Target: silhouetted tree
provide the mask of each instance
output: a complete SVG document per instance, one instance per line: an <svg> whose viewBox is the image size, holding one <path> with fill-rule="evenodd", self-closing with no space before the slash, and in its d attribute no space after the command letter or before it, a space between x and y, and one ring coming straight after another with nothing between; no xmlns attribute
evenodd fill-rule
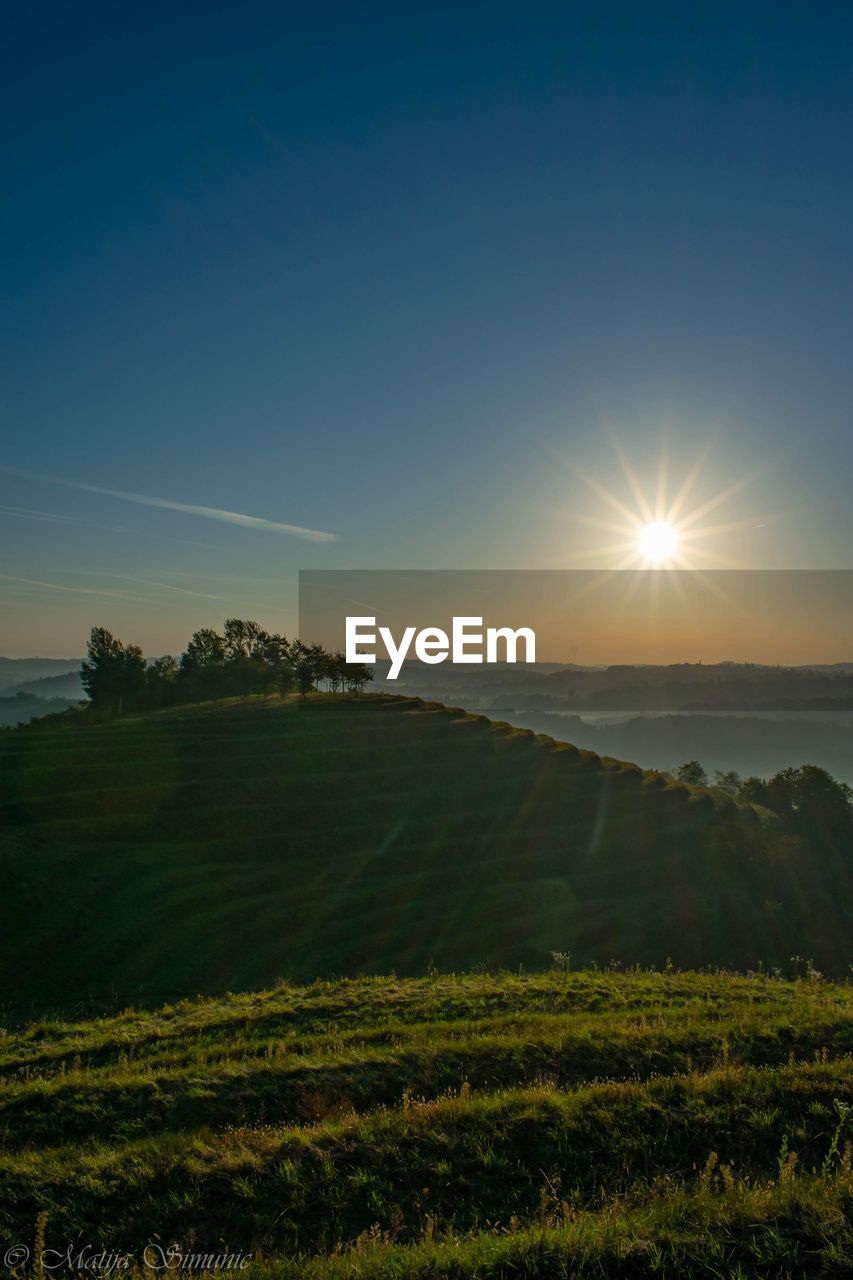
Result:
<svg viewBox="0 0 853 1280"><path fill-rule="evenodd" d="M256 655L267 635L256 621L230 618L225 621L223 640L226 661L232 662L250 658Z"/></svg>
<svg viewBox="0 0 853 1280"><path fill-rule="evenodd" d="M735 799L739 798L742 786L742 780L739 774L735 771L726 771L716 770L714 776L714 786L727 795Z"/></svg>
<svg viewBox="0 0 853 1280"><path fill-rule="evenodd" d="M360 663L346 664L344 660L344 680L345 686L349 691L360 694L368 683L373 680L374 670L371 665Z"/></svg>
<svg viewBox="0 0 853 1280"><path fill-rule="evenodd" d="M296 687L303 696L320 686L334 692L350 691L358 694L373 677L373 669L365 664L346 664L345 655L266 631L255 621L229 617L221 634L209 627L195 631L179 661L167 654L146 665L140 648L124 645L103 628L93 628L87 661L83 664L82 679L94 705L118 711L145 706L160 707L186 701L255 694L286 693Z"/></svg>
<svg viewBox="0 0 853 1280"><path fill-rule="evenodd" d="M269 686L272 690L281 694L288 692L293 686L294 680L293 661L290 644L285 637L275 633L269 635L265 633L260 644L260 653L268 674L267 678Z"/></svg>
<svg viewBox="0 0 853 1280"><path fill-rule="evenodd" d="M691 785L702 786L708 786L708 776L702 764L694 759L686 762L675 769L674 775L678 780Z"/></svg>
<svg viewBox="0 0 853 1280"><path fill-rule="evenodd" d="M742 802L761 806L765 808L769 807L768 794L768 785L765 779L752 775L742 780L737 798Z"/></svg>
<svg viewBox="0 0 853 1280"><path fill-rule="evenodd" d="M853 790L845 783L837 781L824 769L814 765L804 765L798 768L787 768L774 775L767 784L767 805L806 836L817 837L830 837L850 834L853 823Z"/></svg>
<svg viewBox="0 0 853 1280"><path fill-rule="evenodd" d="M294 679L298 690L303 698L314 688L326 669L325 662L327 655L320 645L307 646L297 639L291 648Z"/></svg>
<svg viewBox="0 0 853 1280"><path fill-rule="evenodd" d="M145 678L145 662L141 647L124 644L103 627L93 627L87 647L87 659L81 664L81 682L93 705L99 709L120 712L139 706L144 700Z"/></svg>
<svg viewBox="0 0 853 1280"><path fill-rule="evenodd" d="M149 664L145 672L146 694L146 701L157 708L175 701L178 691L178 680L179 668L177 660L171 655L163 655Z"/></svg>
<svg viewBox="0 0 853 1280"><path fill-rule="evenodd" d="M211 628L203 628L193 634L180 660L180 677L192 698L205 698L221 696L224 690L222 677L226 654L224 638Z"/></svg>

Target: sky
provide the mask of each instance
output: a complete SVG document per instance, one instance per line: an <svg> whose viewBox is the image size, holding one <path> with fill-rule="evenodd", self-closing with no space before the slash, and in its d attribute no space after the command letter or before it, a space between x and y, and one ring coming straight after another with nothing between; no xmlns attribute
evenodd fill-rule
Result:
<svg viewBox="0 0 853 1280"><path fill-rule="evenodd" d="M668 569L658 573L639 566L618 570L310 570L300 574L299 594L301 639L332 651L394 657L397 652L417 662L481 662L488 653L487 629L505 629L495 642L497 661L574 663L578 665L755 663L784 666L844 663L853 649L853 570ZM441 679L442 671L421 668L421 679ZM436 641L435 647L418 650L420 632L424 641ZM510 658L506 628L516 633Z"/></svg>
<svg viewBox="0 0 853 1280"><path fill-rule="evenodd" d="M690 563L751 568L851 568L852 260L853 11L846 5L259 4L17 5L6 11L0 65L3 143L0 512L0 654L76 657L95 623L154 654L181 650L191 631L237 613L293 634L299 568L609 568L625 559L617 529L685 489L680 511L706 532Z"/></svg>

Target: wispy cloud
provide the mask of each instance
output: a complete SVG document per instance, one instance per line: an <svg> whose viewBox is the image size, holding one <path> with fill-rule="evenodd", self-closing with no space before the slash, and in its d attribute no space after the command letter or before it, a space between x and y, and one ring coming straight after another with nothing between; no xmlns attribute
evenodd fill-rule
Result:
<svg viewBox="0 0 853 1280"><path fill-rule="evenodd" d="M51 523L76 523L70 517L43 511L0 504L0 514Z"/></svg>
<svg viewBox="0 0 853 1280"><path fill-rule="evenodd" d="M164 591L177 593L197 598L220 601L224 600L222 596L216 595L141 577L104 571L87 571L77 570L92 576L115 578L125 582L149 586Z"/></svg>
<svg viewBox="0 0 853 1280"><path fill-rule="evenodd" d="M11 467L0 465L0 470L7 473L80 491L94 493L149 507L165 509L258 530L292 536L306 541L325 542L337 540L335 534L237 512L201 505L177 502L168 499L98 486L83 482L26 471Z"/></svg>
<svg viewBox="0 0 853 1280"><path fill-rule="evenodd" d="M59 583L0 572L0 580L32 586L47 590L150 603L154 597L147 595L130 594L124 591ZM147 586L159 590L208 600L221 601L223 597L193 590L141 577L100 571L77 570L79 575L114 578L124 583Z"/></svg>
<svg viewBox="0 0 853 1280"><path fill-rule="evenodd" d="M39 588L66 593L87 595L127 600L137 602L150 603L150 597L139 596L117 591L101 590L93 588L77 587L3 573L0 573L0 580L10 582L32 586Z"/></svg>
<svg viewBox="0 0 853 1280"><path fill-rule="evenodd" d="M10 516L16 518L96 530L135 537L140 537L140 529L104 524L99 522L78 519L67 515L4 504L0 504L0 517ZM213 544L202 542L195 539L182 538L155 532L147 531L145 537L152 537L172 543L196 547L205 550L215 550ZM0 466L0 470L11 471L11 469Z"/></svg>

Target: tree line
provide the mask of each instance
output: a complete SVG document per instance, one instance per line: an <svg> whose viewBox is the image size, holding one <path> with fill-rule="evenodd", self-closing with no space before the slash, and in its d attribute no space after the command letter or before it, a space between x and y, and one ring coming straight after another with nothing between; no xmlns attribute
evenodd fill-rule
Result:
<svg viewBox="0 0 853 1280"><path fill-rule="evenodd" d="M825 769L812 764L783 768L768 779L755 776L743 778L735 771L716 771L711 779L699 761L691 760L677 767L673 775L682 782L715 790L740 803L759 805L775 813L788 827L808 836L832 837L841 836L849 841L853 827L853 789L846 783L833 778Z"/></svg>
<svg viewBox="0 0 853 1280"><path fill-rule="evenodd" d="M125 644L104 627L92 627L81 671L81 682L95 709L115 713L249 694L284 694L297 690L303 696L313 690L360 693L374 676L371 665L346 663L344 655L264 630L256 621L232 618L225 621L222 633L206 627L194 632L184 652L177 658L168 654L149 661L138 645Z"/></svg>

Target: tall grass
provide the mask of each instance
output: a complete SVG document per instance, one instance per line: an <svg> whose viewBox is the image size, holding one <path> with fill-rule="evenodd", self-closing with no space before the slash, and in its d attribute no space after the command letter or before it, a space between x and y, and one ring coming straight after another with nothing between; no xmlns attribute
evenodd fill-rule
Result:
<svg viewBox="0 0 853 1280"><path fill-rule="evenodd" d="M377 1277L840 1275L851 1260L851 987L812 980L681 972L439 975L434 970L422 980L366 979L293 986L84 1022L35 1023L0 1040L0 1238L29 1240L37 1219L50 1247L70 1239L138 1254L151 1239L250 1252L258 1276Z"/></svg>

